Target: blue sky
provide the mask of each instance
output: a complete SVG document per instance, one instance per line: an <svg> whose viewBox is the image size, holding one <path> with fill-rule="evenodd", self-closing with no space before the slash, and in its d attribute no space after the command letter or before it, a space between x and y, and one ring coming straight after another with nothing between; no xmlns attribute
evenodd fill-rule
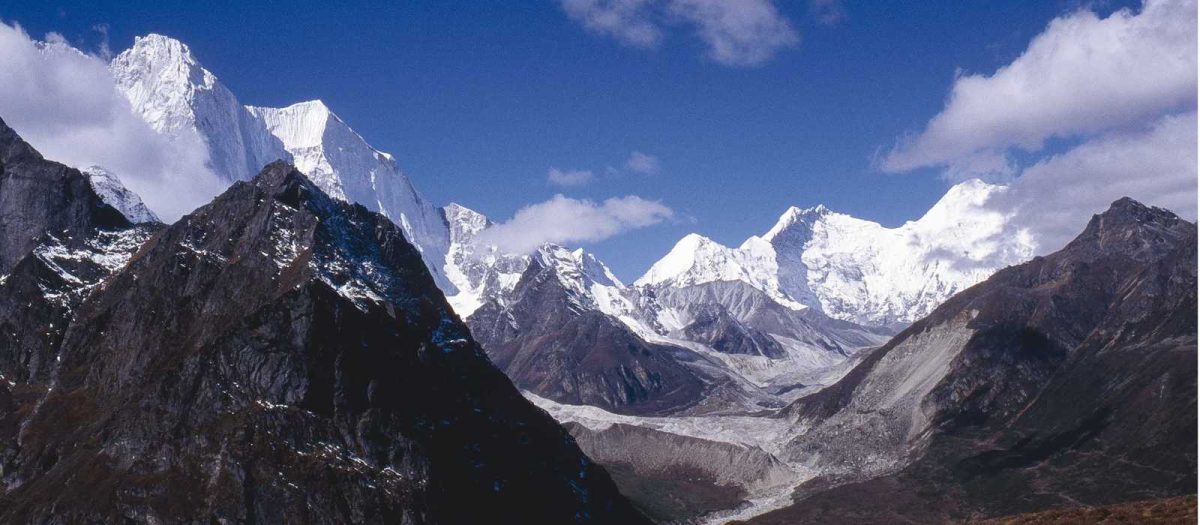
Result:
<svg viewBox="0 0 1200 525"><path fill-rule="evenodd" d="M1017 58L1052 19L1081 8L1078 2L968 2L850 1L838 4L842 16L832 24L816 15L810 2L776 2L779 13L794 29L800 41L754 66L728 66L706 57L704 44L687 24L663 24L660 44L647 50L586 29L555 0L521 2L284 3L184 2L24 2L0 6L0 19L21 24L33 36L54 30L82 49L98 52L104 38L95 28L103 24L114 53L131 45L133 36L156 32L180 39L246 104L276 106L319 97L378 149L394 153L419 190L435 203L459 202L499 220L556 194L599 200L628 194L658 200L675 210L677 219L588 245L624 279L633 280L686 233L696 231L732 246L769 228L787 206L825 206L892 226L920 216L948 188L940 167L921 167L905 173L883 173L878 162L904 134L918 133L945 105L957 72L989 74ZM594 182L564 189L546 183L551 168L593 171ZM655 175L633 173L623 165L634 150L655 156L661 165ZM1103 16L1130 3L1106 2L1088 7Z"/></svg>

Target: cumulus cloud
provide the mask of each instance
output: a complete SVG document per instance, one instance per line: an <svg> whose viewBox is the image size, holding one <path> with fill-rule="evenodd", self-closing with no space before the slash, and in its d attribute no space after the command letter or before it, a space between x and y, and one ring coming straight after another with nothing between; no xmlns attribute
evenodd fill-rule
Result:
<svg viewBox="0 0 1200 525"><path fill-rule="evenodd" d="M759 65L770 59L780 50L795 46L799 41L799 37L792 25L777 9L772 0L560 0L565 13L593 33L614 38L622 44L642 48L654 48L662 42L666 27L674 26L688 26L706 47L706 56L721 65L742 67Z"/></svg>
<svg viewBox="0 0 1200 525"><path fill-rule="evenodd" d="M637 151L633 151L630 155L625 165L627 169L635 173L646 175L652 175L657 174L660 170L660 162L657 157Z"/></svg>
<svg viewBox="0 0 1200 525"><path fill-rule="evenodd" d="M565 187L585 185L591 182L594 178L594 174L588 170L562 170L553 167L548 170L547 179L548 183L552 185Z"/></svg>
<svg viewBox="0 0 1200 525"><path fill-rule="evenodd" d="M980 176L1008 183L1009 189L986 204L989 208L1009 215L1017 229L1032 240L1041 254L1057 250L1081 231L1092 214L1102 212L1114 201L1126 195L1149 205L1165 207L1190 219L1196 219L1197 163L1197 73L1196 0L1147 0L1139 10L1119 10L1104 18L1085 8L1054 19L1017 59L990 75L958 75L944 109L930 120L921 134L903 139L883 158L882 169L895 172L925 167L941 167L944 178L954 181Z"/></svg>
<svg viewBox="0 0 1200 525"><path fill-rule="evenodd" d="M1196 32L1196 0L1147 0L1140 11L1121 9L1104 18L1085 8L1053 20L1017 59L990 75L960 73L955 80L944 109L929 121L922 133L902 139L881 162L885 171L900 172L922 167L946 167L951 178L985 175L1012 175L1017 168L1007 157L1014 148L1030 152L1041 152L1048 138L1085 138L1116 129L1147 124L1168 112L1195 107L1197 87Z"/></svg>
<svg viewBox="0 0 1200 525"><path fill-rule="evenodd" d="M60 35L50 33L44 42L33 41L19 26L0 23L0 72L0 117L46 157L76 167L99 165L118 175L127 187L140 195L148 207L165 220L173 220L207 201L225 186L207 167L208 153L203 140L195 134L185 134L169 139L157 133L133 113L126 99L117 91L105 61L70 47Z"/></svg>
<svg viewBox="0 0 1200 525"><path fill-rule="evenodd" d="M630 230L654 225L673 217L673 211L663 204L633 196L606 199L603 203L569 198L562 195L557 195L547 201L527 206L519 210L510 220L487 228L475 239L480 245L492 245L507 253L529 253L545 243L596 242Z"/></svg>
<svg viewBox="0 0 1200 525"><path fill-rule="evenodd" d="M1115 132L1085 143L1061 154L1048 157L1027 168L1011 185L1008 191L989 202L988 206L1011 213L1017 227L1030 233L1040 253L1049 253L1062 247L1083 229L1091 215L1106 210L1113 201L1127 196L1144 203L1167 208L1191 220L1197 219L1197 114L1190 113L1167 116L1143 129Z"/></svg>

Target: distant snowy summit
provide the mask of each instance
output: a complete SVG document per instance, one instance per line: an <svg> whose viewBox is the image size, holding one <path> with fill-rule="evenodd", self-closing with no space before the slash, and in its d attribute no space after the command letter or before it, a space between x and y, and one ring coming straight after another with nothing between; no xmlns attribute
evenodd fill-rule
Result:
<svg viewBox="0 0 1200 525"><path fill-rule="evenodd" d="M132 223L137 224L159 222L159 218L146 206L138 195L124 186L116 175L101 166L90 166L79 170L86 176L92 188L102 201L111 206L123 215Z"/></svg>
<svg viewBox="0 0 1200 525"><path fill-rule="evenodd" d="M118 86L136 112L156 131L169 135L196 133L208 145L211 169L228 182L251 179L265 164L281 159L292 163L332 197L361 204L394 220L419 249L439 285L452 294L453 286L442 272L450 236L440 211L421 197L391 155L374 149L320 101L301 102L285 108L246 107L209 71L202 67L186 45L168 37L153 34L137 38L133 46L114 58L109 66Z"/></svg>
<svg viewBox="0 0 1200 525"><path fill-rule="evenodd" d="M1035 251L1032 240L1012 224L1007 214L987 206L989 200L1007 191L1006 187L973 180L955 185L920 219L892 228L820 207L788 209L774 226L763 235L750 237L739 248L730 248L695 233L685 237L634 284L660 289L681 288L718 282L742 282L757 288L779 303L797 309L812 307L831 317L868 326L901 327L925 315L951 295L987 278L998 269L1030 259Z"/></svg>

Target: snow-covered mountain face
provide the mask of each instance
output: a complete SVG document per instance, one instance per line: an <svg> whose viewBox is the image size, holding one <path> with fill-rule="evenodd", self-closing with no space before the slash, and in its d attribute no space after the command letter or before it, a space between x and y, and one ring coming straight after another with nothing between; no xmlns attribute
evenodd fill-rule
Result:
<svg viewBox="0 0 1200 525"><path fill-rule="evenodd" d="M441 213L418 194L391 155L374 149L320 101L301 102L285 108L245 107L212 73L201 66L186 45L169 37L151 35L137 38L133 46L113 59L110 68L120 90L129 100L135 112L162 134L197 133L209 147L211 169L228 182L248 180L267 163L282 159L293 163L324 191L338 199L359 203L392 219L418 247L440 287L450 295L457 291L442 272L449 245L449 234Z"/></svg>
<svg viewBox="0 0 1200 525"><path fill-rule="evenodd" d="M504 296L512 291L520 277L530 263L527 255L502 253L493 246L483 246L475 242L477 235L492 224L486 216L463 206L452 203L442 209L449 231L449 246L445 261L444 274L456 289L455 293L447 292L447 299L457 314L465 319L489 299L503 300Z"/></svg>
<svg viewBox="0 0 1200 525"><path fill-rule="evenodd" d="M117 176L100 166L91 166L79 170L86 176L93 189L103 202L111 206L121 213L131 222L135 224L160 222L158 217L145 205L137 194L129 190L122 184Z"/></svg>
<svg viewBox="0 0 1200 525"><path fill-rule="evenodd" d="M161 35L152 34L136 38L133 46L115 57L109 66L118 88L130 102L133 110L158 132L170 135L195 131L208 144L211 167L216 174L230 182L250 179L264 165L275 160L290 158L281 141L268 132L266 125L249 112L213 73L202 67L185 44Z"/></svg>
<svg viewBox="0 0 1200 525"><path fill-rule="evenodd" d="M899 328L925 315L950 296L986 278L999 269L1031 258L1035 249L1032 240L1010 224L1005 215L983 206L989 200L1007 189L973 180L955 186L921 218L893 228L831 211L823 206L808 209L790 208L765 235L751 237L738 248L729 248L696 234L685 237L636 283L658 289L676 289L716 282L738 281L750 284L783 305L796 309L814 308L831 317L868 326Z"/></svg>
<svg viewBox="0 0 1200 525"><path fill-rule="evenodd" d="M597 337L614 339L670 357L692 371L677 378L704 377L707 384L721 384L722 393L691 400L690 410L761 409L827 382L826 372L834 372L859 349L881 344L889 334L832 318L793 302L792 307L780 305L781 294L772 295L738 280L701 288L659 289L624 284L593 254L552 244L543 245L530 254L507 254L477 242L477 235L492 223L483 215L457 204L443 210L450 226L451 244L445 272L460 292L448 298L460 316L469 321L477 338L504 363L515 362L514 381L538 395L565 402L577 401L542 375L523 372L530 349L545 346L545 354L568 355L594 347ZM605 406L610 409L640 411L640 407ZM652 395L638 402L657 407ZM610 319L608 324L587 320L599 317ZM678 385L699 393L690 383Z"/></svg>

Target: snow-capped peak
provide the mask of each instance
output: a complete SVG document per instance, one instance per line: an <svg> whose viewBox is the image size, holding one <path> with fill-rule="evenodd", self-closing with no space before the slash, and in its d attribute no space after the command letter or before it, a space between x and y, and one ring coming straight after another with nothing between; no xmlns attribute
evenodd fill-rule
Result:
<svg viewBox="0 0 1200 525"><path fill-rule="evenodd" d="M201 139L208 146L210 168L227 181L250 180L264 165L279 159L291 160L280 141L268 133L264 125L252 117L215 75L200 65L187 45L172 38L153 34L136 38L134 46L118 55L110 63L110 70L118 88L130 102L133 110L156 131L178 138Z"/></svg>
<svg viewBox="0 0 1200 525"><path fill-rule="evenodd" d="M951 295L983 279L999 268L1025 260L1032 255L1033 245L1010 225L1007 216L986 206L989 199L1007 190L1003 187L972 179L954 186L921 218L892 229L819 206L805 209L790 207L765 235L751 237L735 250L694 234L684 238L637 282L641 285L683 287L719 281L746 281L785 305L800 304L815 307L831 317L873 326L897 326L919 319Z"/></svg>
<svg viewBox="0 0 1200 525"><path fill-rule="evenodd" d="M788 208L772 228L761 237L765 240L770 241L797 223L806 224L810 224L814 221L824 216L831 214L832 212L822 204L809 208L800 208L793 206Z"/></svg>
<svg viewBox="0 0 1200 525"><path fill-rule="evenodd" d="M449 227L451 244L458 243L471 242L478 234L491 225L490 220L482 214L456 203L451 203L442 209Z"/></svg>
<svg viewBox="0 0 1200 525"><path fill-rule="evenodd" d="M159 222L158 217L146 207L139 196L125 187L114 174L99 166L89 166L80 171L88 177L90 185L103 202L113 207L133 223Z"/></svg>
<svg viewBox="0 0 1200 525"><path fill-rule="evenodd" d="M610 269L594 256L581 248L573 250L554 244L543 244L535 253L534 257L545 267L554 269L564 284L571 288L587 289L594 284L619 288L624 288L624 284L612 273Z"/></svg>
<svg viewBox="0 0 1200 525"><path fill-rule="evenodd" d="M133 106L154 129L160 132L171 132L195 124L196 117L191 103L200 91L227 91L212 73L200 66L188 46L177 40L157 34L136 37L133 46L113 59L111 68L120 87Z"/></svg>
<svg viewBox="0 0 1200 525"><path fill-rule="evenodd" d="M181 42L158 34L137 38L133 47L117 56L110 65L115 80L136 111L157 131L167 134L196 133L208 146L211 168L229 182L251 179L265 164L282 159L291 162L324 191L341 200L359 203L390 218L404 230L406 238L418 247L438 283L449 295L456 291L443 274L443 261L449 245L449 233L439 211L421 198L391 156L373 148L319 100L303 102L283 108L245 107L219 82L216 76L201 66L189 48Z"/></svg>
<svg viewBox="0 0 1200 525"><path fill-rule="evenodd" d="M488 300L500 299L513 290L530 261L529 255L501 253L495 246L480 246L475 237L492 223L485 215L453 202L442 209L449 233L449 246L446 254L443 272L454 288L454 292L445 292L450 305L460 317L466 318Z"/></svg>
<svg viewBox="0 0 1200 525"><path fill-rule="evenodd" d="M729 249L704 236L694 233L690 233L680 239L670 251L650 268L635 284L653 286L669 281L679 286L685 286L689 279L704 279L719 280L718 275L741 275L741 269L728 253ZM712 271L708 274L695 275L700 269L694 268L699 264L707 264Z"/></svg>

